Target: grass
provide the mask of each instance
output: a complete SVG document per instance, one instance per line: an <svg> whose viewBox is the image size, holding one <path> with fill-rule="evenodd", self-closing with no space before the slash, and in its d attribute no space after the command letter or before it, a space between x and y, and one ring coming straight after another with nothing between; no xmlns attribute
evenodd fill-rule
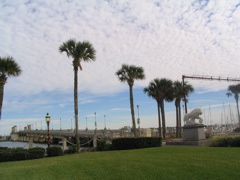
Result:
<svg viewBox="0 0 240 180"><path fill-rule="evenodd" d="M47 158L32 160L0 163L0 174L1 180L6 179L29 179L33 180L42 179L92 179L122 179L203 179L238 179L240 176L240 148L194 147L161 147L159 148L151 148L134 150L102 152L86 153Z"/></svg>

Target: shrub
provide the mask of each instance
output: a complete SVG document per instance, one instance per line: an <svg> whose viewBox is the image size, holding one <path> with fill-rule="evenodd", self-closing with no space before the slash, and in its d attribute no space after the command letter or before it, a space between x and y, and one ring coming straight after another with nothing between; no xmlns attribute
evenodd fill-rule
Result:
<svg viewBox="0 0 240 180"><path fill-rule="evenodd" d="M141 148L156 147L160 147L162 143L162 139L159 137L141 137L139 138L123 138L113 139L112 144L112 149L115 150L135 149Z"/></svg>
<svg viewBox="0 0 240 180"><path fill-rule="evenodd" d="M106 139L102 139L98 141L97 142L97 146L96 150L99 151L107 151L111 150L112 145L110 144L106 144Z"/></svg>
<svg viewBox="0 0 240 180"><path fill-rule="evenodd" d="M45 154L45 149L40 147L34 147L36 148L32 148L28 150L29 154L29 158L31 159L34 159L43 158Z"/></svg>
<svg viewBox="0 0 240 180"><path fill-rule="evenodd" d="M216 137L212 138L210 145L212 147L240 147L240 136L234 137L225 136L223 137Z"/></svg>
<svg viewBox="0 0 240 180"><path fill-rule="evenodd" d="M12 153L8 151L0 151L0 162L12 161L13 160L12 155Z"/></svg>
<svg viewBox="0 0 240 180"><path fill-rule="evenodd" d="M68 149L64 151L64 154L70 154L78 152L77 151L77 145L70 145L72 146L68 146Z"/></svg>
<svg viewBox="0 0 240 180"><path fill-rule="evenodd" d="M63 150L59 147L53 146L55 147L51 147L47 148L47 151L48 157L56 156L60 156L63 155Z"/></svg>
<svg viewBox="0 0 240 180"><path fill-rule="evenodd" d="M29 159L29 154L28 150L23 150L21 151L17 151L12 153L12 157L14 161L26 160Z"/></svg>

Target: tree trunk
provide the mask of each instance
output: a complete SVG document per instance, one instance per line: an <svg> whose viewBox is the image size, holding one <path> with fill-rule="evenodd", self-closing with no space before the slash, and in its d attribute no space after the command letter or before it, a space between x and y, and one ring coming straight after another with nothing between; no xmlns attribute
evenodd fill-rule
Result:
<svg viewBox="0 0 240 180"><path fill-rule="evenodd" d="M160 110L160 105L158 101L157 103L158 112L158 116L159 130L159 137L162 137L161 124Z"/></svg>
<svg viewBox="0 0 240 180"><path fill-rule="evenodd" d="M175 102L176 112L176 137L178 137L179 133L179 119L178 114L179 116L177 104Z"/></svg>
<svg viewBox="0 0 240 180"><path fill-rule="evenodd" d="M179 119L179 124L178 122L179 126L179 135L180 139L182 136L182 132L181 119L181 107L180 102L179 100L178 110L179 114L178 118L179 117L178 121Z"/></svg>
<svg viewBox="0 0 240 180"><path fill-rule="evenodd" d="M78 152L80 148L80 143L78 131L78 67L76 67L78 66L74 67L74 105L75 121L75 135L77 147Z"/></svg>
<svg viewBox="0 0 240 180"><path fill-rule="evenodd" d="M132 118L132 123L133 127L134 137L136 137L137 136L136 131L136 127L135 118L134 109L133 94L132 85L129 85L130 95L130 106Z"/></svg>
<svg viewBox="0 0 240 180"><path fill-rule="evenodd" d="M240 119L239 106L238 101L239 97L238 94L235 94L235 98L237 107L238 117L238 127L240 127Z"/></svg>
<svg viewBox="0 0 240 180"><path fill-rule="evenodd" d="M160 104L161 106L162 123L163 131L163 138L165 141L166 137L166 131L165 118L164 102L162 99Z"/></svg>
<svg viewBox="0 0 240 180"><path fill-rule="evenodd" d="M1 120L2 110L3 99L4 93L4 87L5 83L1 82L0 85L0 118Z"/></svg>

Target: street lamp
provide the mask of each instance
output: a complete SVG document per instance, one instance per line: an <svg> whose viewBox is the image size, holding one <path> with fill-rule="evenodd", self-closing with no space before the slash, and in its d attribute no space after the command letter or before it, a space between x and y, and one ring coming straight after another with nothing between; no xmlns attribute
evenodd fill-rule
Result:
<svg viewBox="0 0 240 180"><path fill-rule="evenodd" d="M104 126L105 124L104 130L106 130L106 115L104 115Z"/></svg>
<svg viewBox="0 0 240 180"><path fill-rule="evenodd" d="M50 115L47 113L45 117L47 125L48 131L48 149L50 146L50 140L49 127L50 119Z"/></svg>
<svg viewBox="0 0 240 180"><path fill-rule="evenodd" d="M87 122L87 116L86 119L86 131L88 131Z"/></svg>
<svg viewBox="0 0 240 180"><path fill-rule="evenodd" d="M139 105L137 105L138 113L138 117L137 121L139 130L139 136L140 134L140 124L139 111Z"/></svg>
<svg viewBox="0 0 240 180"><path fill-rule="evenodd" d="M96 116L96 112L94 113L95 115L95 135L97 135L97 127Z"/></svg>

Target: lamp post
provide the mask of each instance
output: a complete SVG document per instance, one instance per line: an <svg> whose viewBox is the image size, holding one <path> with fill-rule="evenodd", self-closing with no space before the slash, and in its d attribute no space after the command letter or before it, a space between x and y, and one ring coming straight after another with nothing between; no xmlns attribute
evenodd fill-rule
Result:
<svg viewBox="0 0 240 180"><path fill-rule="evenodd" d="M137 105L138 113L138 117L137 121L139 130L139 137L140 135L140 124L139 111L139 105Z"/></svg>
<svg viewBox="0 0 240 180"><path fill-rule="evenodd" d="M105 125L104 129L106 130L106 115L104 115L104 127Z"/></svg>
<svg viewBox="0 0 240 180"><path fill-rule="evenodd" d="M94 113L95 115L95 135L97 135L97 127L96 116L96 112Z"/></svg>
<svg viewBox="0 0 240 180"><path fill-rule="evenodd" d="M48 131L48 149L50 146L50 140L49 127L50 119L50 115L47 113L45 117L47 125Z"/></svg>
<svg viewBox="0 0 240 180"><path fill-rule="evenodd" d="M86 119L86 131L88 131L87 122L87 116Z"/></svg>

